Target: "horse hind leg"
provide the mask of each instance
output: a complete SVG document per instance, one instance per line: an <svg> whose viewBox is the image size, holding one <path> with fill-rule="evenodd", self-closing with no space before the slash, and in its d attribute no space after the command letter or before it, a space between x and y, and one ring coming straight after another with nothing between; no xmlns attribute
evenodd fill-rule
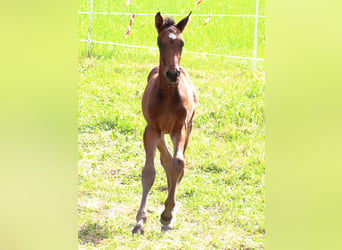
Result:
<svg viewBox="0 0 342 250"><path fill-rule="evenodd" d="M160 153L160 160L161 164L165 171L167 178L168 190L170 187L170 177L169 173L172 156L171 150L168 145L165 139L165 135L162 135L158 145L158 149Z"/></svg>
<svg viewBox="0 0 342 250"><path fill-rule="evenodd" d="M140 207L137 213L136 218L136 224L132 231L132 234L136 234L140 231L143 236L144 232L144 224L147 218L147 197L150 190L154 182L155 177L156 173L154 165L154 160L156 148L159 140L160 140L160 136L151 128L147 126L144 133L144 146L146 154L146 158L145 165L142 171L142 180L143 192Z"/></svg>
<svg viewBox="0 0 342 250"><path fill-rule="evenodd" d="M186 132L185 140L183 148L183 156L185 159L185 151L187 147L189 141L190 135L192 131L192 120L191 120L188 125ZM178 184L180 183L184 175L184 171L182 171L180 176L178 180Z"/></svg>

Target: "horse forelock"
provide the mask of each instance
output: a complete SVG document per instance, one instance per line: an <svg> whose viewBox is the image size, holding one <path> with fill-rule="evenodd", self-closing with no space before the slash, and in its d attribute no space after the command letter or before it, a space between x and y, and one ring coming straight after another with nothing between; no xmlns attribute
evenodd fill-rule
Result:
<svg viewBox="0 0 342 250"><path fill-rule="evenodd" d="M166 28L164 27L169 27L175 25L175 22L173 18L171 17L166 17L163 22L163 27Z"/></svg>

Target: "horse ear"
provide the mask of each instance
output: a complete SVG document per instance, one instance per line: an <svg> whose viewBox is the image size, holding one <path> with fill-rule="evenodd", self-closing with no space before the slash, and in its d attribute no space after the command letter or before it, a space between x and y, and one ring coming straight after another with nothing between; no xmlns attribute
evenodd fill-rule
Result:
<svg viewBox="0 0 342 250"><path fill-rule="evenodd" d="M163 19L161 15L160 16L160 12L158 12L155 16L155 25L158 31L158 34L161 30L163 25Z"/></svg>
<svg viewBox="0 0 342 250"><path fill-rule="evenodd" d="M190 12L188 16L184 18L179 22L178 22L176 26L182 33L185 27L188 23L190 21L190 17L192 12Z"/></svg>

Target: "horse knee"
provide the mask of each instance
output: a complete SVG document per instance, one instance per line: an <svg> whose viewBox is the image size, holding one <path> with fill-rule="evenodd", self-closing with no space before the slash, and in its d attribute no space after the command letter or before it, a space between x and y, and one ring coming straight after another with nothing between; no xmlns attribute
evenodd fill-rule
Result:
<svg viewBox="0 0 342 250"><path fill-rule="evenodd" d="M179 173L180 173L184 170L185 162L184 158L182 157L177 156L173 157L171 161L171 165L172 165L174 170Z"/></svg>

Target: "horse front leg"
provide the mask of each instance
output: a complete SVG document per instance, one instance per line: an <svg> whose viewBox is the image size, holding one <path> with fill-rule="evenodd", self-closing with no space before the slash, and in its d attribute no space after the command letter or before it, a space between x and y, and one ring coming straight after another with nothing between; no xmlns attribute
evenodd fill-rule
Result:
<svg viewBox="0 0 342 250"><path fill-rule="evenodd" d="M156 173L154 165L154 160L156 148L160 139L160 135L156 132L148 125L145 129L143 140L144 142L144 146L146 157L145 165L142 171L142 180L143 192L140 207L137 213L136 218L136 224L132 231L132 234L136 234L140 231L141 235L145 234L144 233L144 224L147 218L147 197L150 190L154 182L155 177Z"/></svg>
<svg viewBox="0 0 342 250"><path fill-rule="evenodd" d="M170 168L168 172L168 179L170 180L168 192L168 196L165 202L165 209L161 215L160 221L164 227L164 229L170 229L170 225L172 220L175 216L176 197L176 193L178 185L184 173L185 162L184 157L184 152L186 145L188 134L184 126L182 129L178 131L173 135L171 135L171 139L173 143L174 147L174 154L171 160Z"/></svg>
<svg viewBox="0 0 342 250"><path fill-rule="evenodd" d="M168 189L169 191L170 187L170 181L171 183L170 176L171 176L169 172L170 171L170 167L172 156L171 150L168 145L165 139L165 135L164 133L161 137L161 138L157 147L160 153L160 160L161 164L165 171L167 179Z"/></svg>

